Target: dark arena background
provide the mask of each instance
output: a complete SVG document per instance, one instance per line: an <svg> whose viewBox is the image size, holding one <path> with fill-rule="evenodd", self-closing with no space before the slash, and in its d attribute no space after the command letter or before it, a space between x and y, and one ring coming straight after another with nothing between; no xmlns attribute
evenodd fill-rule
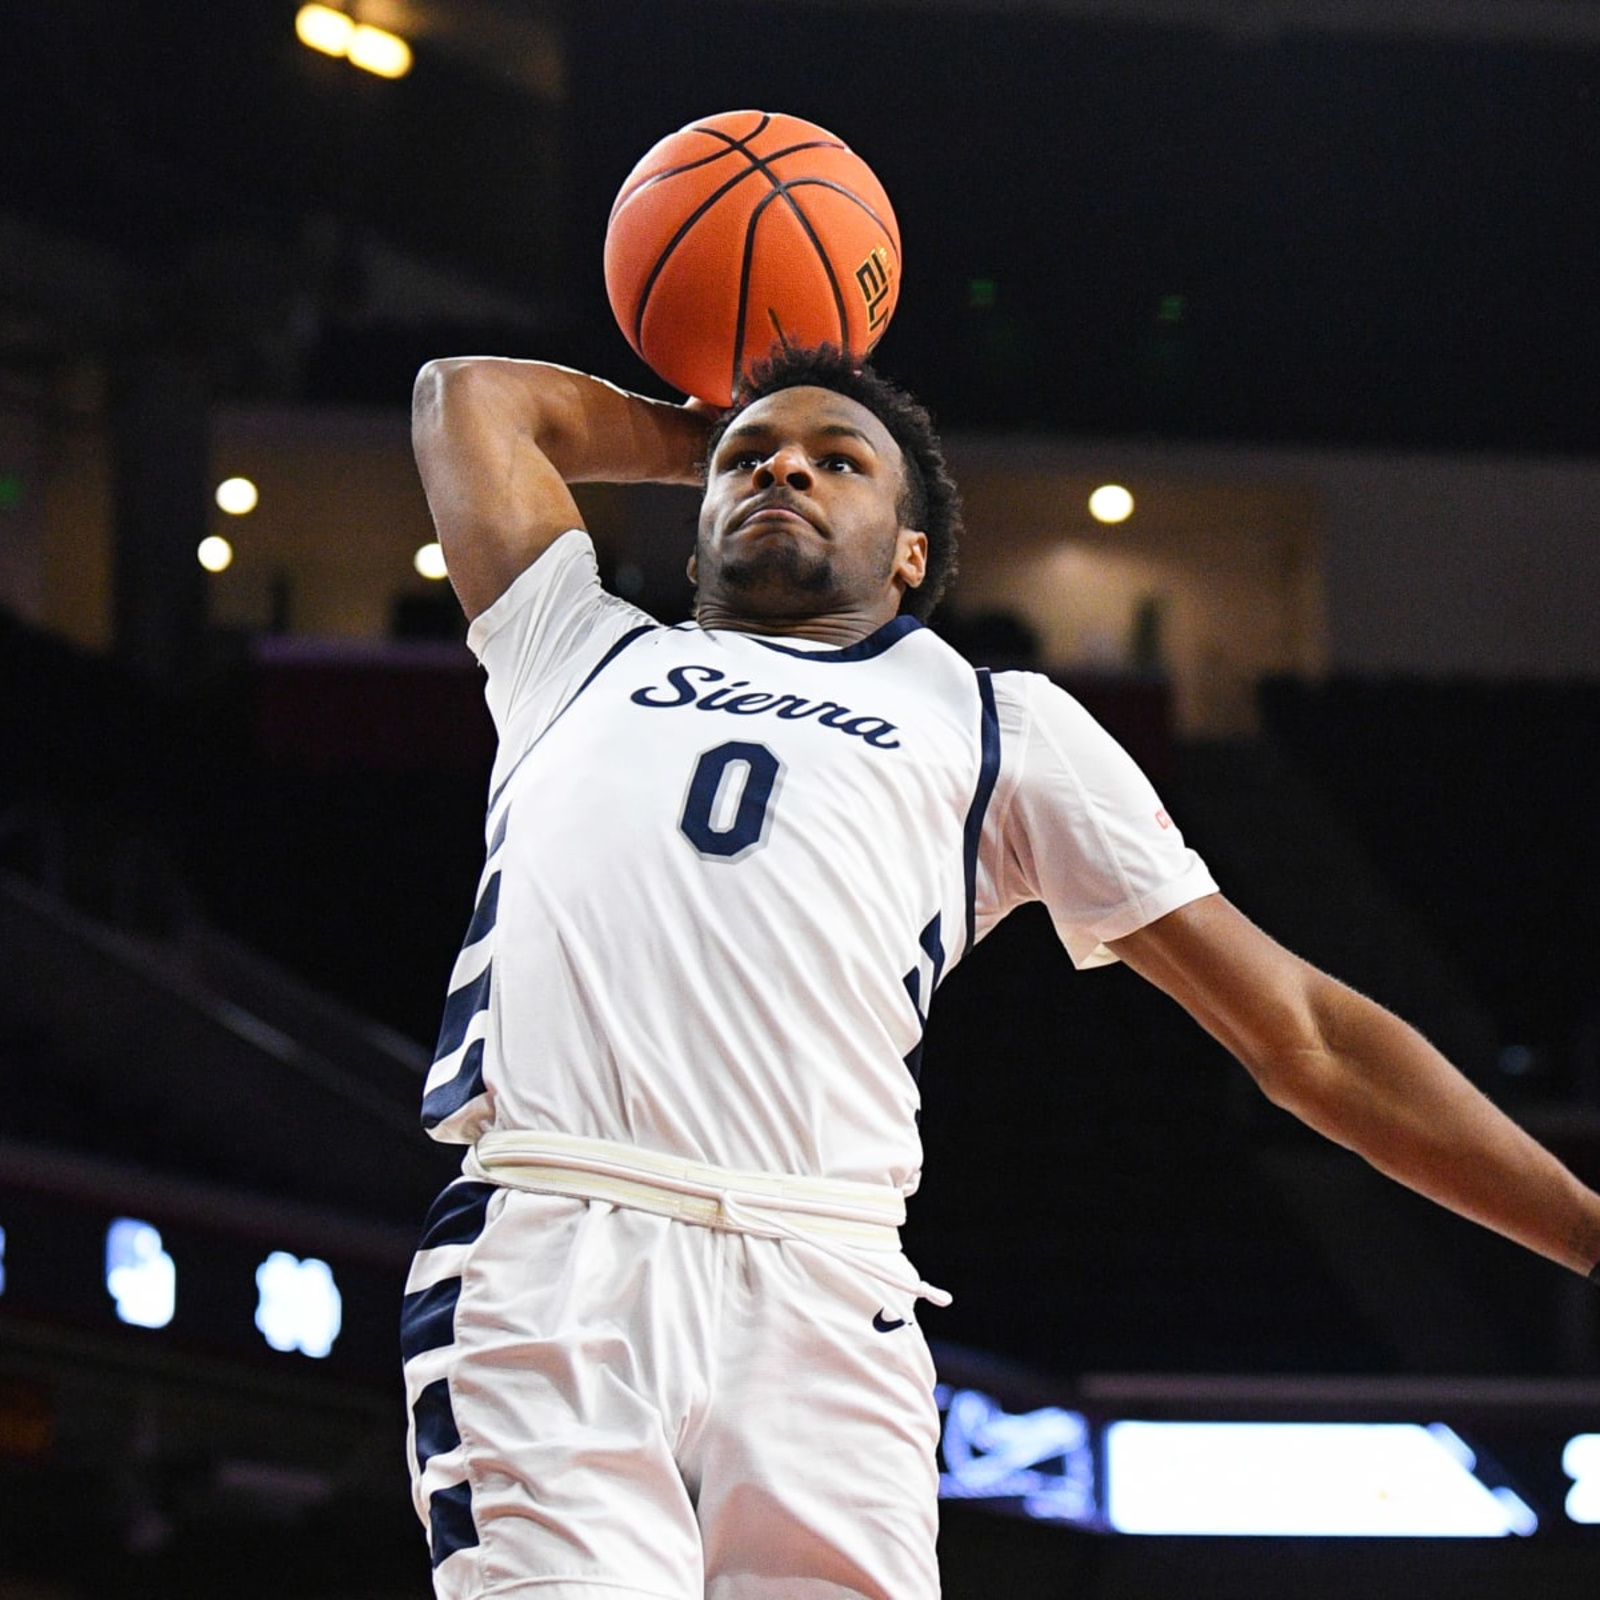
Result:
<svg viewBox="0 0 1600 1600"><path fill-rule="evenodd" d="M968 500L963 576L933 623L977 663L1050 673L1128 744L1234 901L1288 944L1403 1013L1591 1183L1600 1181L1600 853L1591 776L1600 734L1600 210L1600 3L1568 0L334 0L334 9L405 42L410 69L390 78L300 42L294 1L62 0L7 11L0 50L0 1600L424 1600L429 1564L405 1487L395 1308L422 1209L455 1165L416 1125L420 1081L479 868L490 729L408 451L409 386L429 356L483 352L554 359L659 395L609 317L599 264L610 199L648 146L698 115L749 107L792 112L836 131L875 168L900 216L905 287L878 363L934 409ZM1120 968L1074 975L1042 913L1007 921L939 991L922 1064L926 1181L911 1206L910 1254L956 1303L923 1316L940 1365L945 1593L954 1600L1590 1597L1600 1579L1600 1291L1405 1194L1273 1110L1179 1011ZM692 496L594 489L582 497L611 583L666 618L683 617Z"/></svg>

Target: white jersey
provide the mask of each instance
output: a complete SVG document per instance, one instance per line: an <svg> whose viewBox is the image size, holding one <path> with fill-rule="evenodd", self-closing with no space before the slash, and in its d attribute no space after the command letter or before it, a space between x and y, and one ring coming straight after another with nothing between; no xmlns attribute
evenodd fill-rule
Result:
<svg viewBox="0 0 1600 1600"><path fill-rule="evenodd" d="M1112 960L1104 945L1216 887L1137 767L1070 697L1038 675L976 671L932 632L902 616L848 648L657 622L601 589L588 536L564 534L470 628L499 736L487 821L487 859L424 1095L424 1123L438 1139L468 1143L490 1128L549 1131L612 1140L723 1167L915 1187L920 1169L918 1067L933 990L963 954L1017 903L1043 898L1076 965Z"/></svg>

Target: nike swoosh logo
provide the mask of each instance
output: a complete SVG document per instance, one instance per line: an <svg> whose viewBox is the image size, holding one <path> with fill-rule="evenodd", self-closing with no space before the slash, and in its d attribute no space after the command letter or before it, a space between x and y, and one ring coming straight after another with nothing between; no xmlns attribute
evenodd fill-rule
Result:
<svg viewBox="0 0 1600 1600"><path fill-rule="evenodd" d="M906 1318L889 1319L884 1311L880 1309L873 1317L873 1328L880 1333L888 1333L906 1325Z"/></svg>

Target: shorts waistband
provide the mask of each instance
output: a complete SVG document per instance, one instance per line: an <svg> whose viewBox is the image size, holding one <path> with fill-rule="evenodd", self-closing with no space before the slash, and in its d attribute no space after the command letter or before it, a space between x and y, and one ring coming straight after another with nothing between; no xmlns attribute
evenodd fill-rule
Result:
<svg viewBox="0 0 1600 1600"><path fill-rule="evenodd" d="M862 1250L899 1250L899 1228L905 1220L905 1198L895 1188L852 1181L772 1174L699 1163L613 1141L539 1131L491 1130L482 1135L466 1157L462 1169L471 1177L514 1188L611 1202L703 1226L774 1237L798 1236L833 1239Z"/></svg>

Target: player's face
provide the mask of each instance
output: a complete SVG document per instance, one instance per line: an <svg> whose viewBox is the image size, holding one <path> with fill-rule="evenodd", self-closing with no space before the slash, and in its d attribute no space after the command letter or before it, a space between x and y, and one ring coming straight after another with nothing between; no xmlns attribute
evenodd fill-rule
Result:
<svg viewBox="0 0 1600 1600"><path fill-rule="evenodd" d="M885 620L897 610L902 589L920 584L925 569L926 537L901 527L899 513L905 482L901 451L881 421L867 407L825 388L801 387L782 390L749 405L728 428L710 461L691 575L697 583L701 615L796 620L838 612Z"/></svg>

